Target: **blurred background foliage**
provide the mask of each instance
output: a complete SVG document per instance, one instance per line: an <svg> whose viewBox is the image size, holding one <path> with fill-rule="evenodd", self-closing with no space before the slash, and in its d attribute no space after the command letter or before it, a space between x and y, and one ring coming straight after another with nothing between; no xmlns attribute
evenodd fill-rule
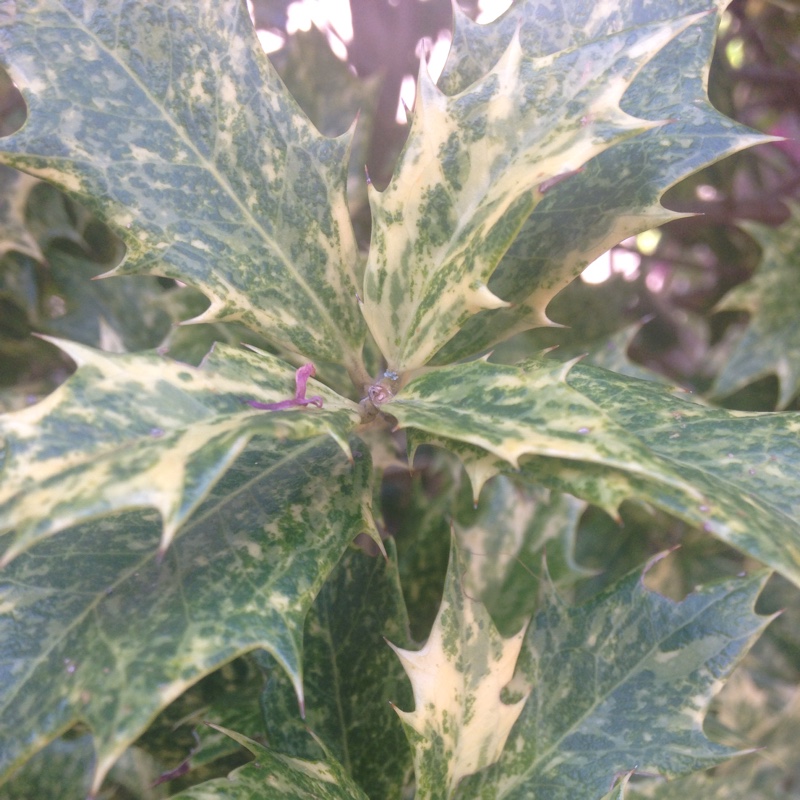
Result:
<svg viewBox="0 0 800 800"><path fill-rule="evenodd" d="M621 244L557 297L548 314L569 327L532 331L499 348L496 358L509 358L555 346L554 359L586 354L599 365L649 379L667 381L724 407L751 411L800 410L800 211L796 205L800 196L800 2L734 0L724 16L709 79L711 101L724 113L760 131L787 138L730 157L673 187L664 202L688 216ZM106 227L52 187L2 167L0 174L0 410L17 409L47 394L70 374L72 364L38 334L61 336L117 352L155 348L177 359L198 364L214 341L265 343L239 325L177 325L201 313L207 302L198 292L165 279L136 277L90 280L112 269L124 255L121 243ZM336 136L357 122L350 177L350 204L359 241L366 247L370 237L365 171L378 189L387 183L407 132L404 109L422 58L438 59L448 40L452 17L449 0L350 0L351 25L331 20L324 1L252 0L251 13L272 60L295 97L322 132ZM800 798L800 759L796 745L800 722L800 600L796 589L776 576L760 600L764 614L784 609L717 699L706 724L710 734L741 748L769 747L676 786L682 797ZM529 557L518 551L519 569L539 580L545 550L550 577L572 599L583 600L661 551L681 546L647 571L649 586L679 599L697 585L753 567L740 553L654 510L628 502L617 521L595 509L577 509L575 528L555 541L536 540ZM258 737L257 698L268 671L257 655L238 660L200 683L157 719L151 730L114 769L104 795L110 798L157 798L228 770L239 759L229 742L198 724L217 710L216 721ZM476 509L461 467L443 452L422 449L410 474L400 444L376 459L384 474L378 499L386 532L395 535L414 636L424 640L435 613L446 564L451 523L464 532L481 523L507 486L499 485L484 493ZM85 762L89 738L76 730L38 756L1 794L0 798L81 797L85 771L64 765ZM8 135L25 122L25 103L8 79L0 75L0 134ZM637 790L655 798L673 796L655 783ZM460 3L474 19L482 12L479 0ZM536 487L522 491L526 502L541 502ZM141 791L169 770L169 782ZM41 782L59 775L57 791ZM319 28L308 24L316 9Z"/></svg>

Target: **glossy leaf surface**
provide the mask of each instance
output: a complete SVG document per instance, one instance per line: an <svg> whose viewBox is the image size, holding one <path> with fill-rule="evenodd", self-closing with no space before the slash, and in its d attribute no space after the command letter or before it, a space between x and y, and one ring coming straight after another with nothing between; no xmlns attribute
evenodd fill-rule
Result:
<svg viewBox="0 0 800 800"><path fill-rule="evenodd" d="M661 204L662 195L680 179L738 150L768 139L723 116L707 101L707 76L719 15L728 3L714 0L671 0L643 3L632 0L605 0L588 5L580 0L519 0L498 21L484 26L471 22L465 15L456 13L456 32L448 66L439 85L448 93L459 92L491 68L505 48L519 25L523 51L532 56L541 56L686 14L705 14L646 63L622 98L622 110L646 120L670 120L667 124L642 133L600 153L587 164L585 170L549 191L525 224L488 284L492 292L510 303L512 307L482 312L466 322L458 335L433 361L443 364L485 350L516 332L540 325L548 302L590 263L623 239L681 216Z"/></svg>
<svg viewBox="0 0 800 800"><path fill-rule="evenodd" d="M322 752L309 730L316 736L369 797L400 800L412 771L412 757L400 723L389 702L410 703L411 695L405 673L384 639L408 643L408 622L398 576L393 539L386 542L389 560L351 548L343 557L321 591L307 618L304 639L304 675L305 719L301 719L293 688L287 674L281 671L272 674L261 700L270 746L284 753L303 758L319 758Z"/></svg>

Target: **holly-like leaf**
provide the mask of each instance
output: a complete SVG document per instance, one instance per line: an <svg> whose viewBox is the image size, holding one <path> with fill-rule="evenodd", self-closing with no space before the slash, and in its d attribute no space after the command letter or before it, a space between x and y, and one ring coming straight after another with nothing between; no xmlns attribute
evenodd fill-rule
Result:
<svg viewBox="0 0 800 800"><path fill-rule="evenodd" d="M248 749L257 760L236 770L226 778L209 781L173 796L171 800L261 800L265 798L281 798L287 800L368 800L367 796L349 776L343 766L330 756L323 761L312 761L295 758L275 752L252 740L235 732L220 727L220 730Z"/></svg>
<svg viewBox="0 0 800 800"><path fill-rule="evenodd" d="M734 393L748 384L768 375L776 375L779 383L778 408L784 408L800 390L800 326L797 313L800 297L800 206L792 205L790 219L778 228L748 223L746 229L762 247L762 260L755 275L726 295L715 310L744 310L750 313L749 323L735 343L715 382L712 393L719 397Z"/></svg>
<svg viewBox="0 0 800 800"><path fill-rule="evenodd" d="M411 754L401 726L391 708L390 701L410 702L411 694L403 668L385 644L384 637L404 643L409 642L408 623L398 574L393 539L385 542L389 560L369 556L354 547L346 553L319 594L307 620L304 641L304 673L305 719L301 719L291 684L282 670L270 678L262 703L270 747L290 755L309 758L319 757L319 748L308 732L312 730L347 772L370 797L385 800L400 800L412 768Z"/></svg>
<svg viewBox="0 0 800 800"><path fill-rule="evenodd" d="M167 5L133 4L103 0L77 8L52 0L21 3L5 0L0 5L0 50L3 62L28 103L29 119L21 131L3 140L2 162L52 182L82 200L124 239L128 257L116 273L152 273L176 278L202 290L212 301L201 321L240 320L282 346L307 357L342 363L358 373L364 328L355 299L356 249L345 196L349 134L333 140L319 135L285 89L259 46L244 4L238 0L171 0Z"/></svg>
<svg viewBox="0 0 800 800"><path fill-rule="evenodd" d="M606 795L615 777L634 770L672 775L683 774L723 762L737 751L709 740L702 731L703 719L708 702L769 620L754 613L753 606L765 579L765 574L720 583L697 592L676 603L644 588L640 574L634 572L585 605L569 607L554 594L529 626L514 683L534 687L498 763L481 774L467 778L456 796L466 798L525 798L545 796L551 800L598 800Z"/></svg>
<svg viewBox="0 0 800 800"><path fill-rule="evenodd" d="M549 56L529 58L515 36L498 62L484 77L454 97L445 96L422 70L412 128L390 185L382 192L372 192L373 225L371 247L364 280L364 316L392 371L403 372L424 365L475 312L507 305L486 284L525 220L554 182L581 169L590 158L635 134L660 124L637 119L620 110L620 99L642 66L695 18L683 18L640 27ZM542 305L538 323L547 323Z"/></svg>
<svg viewBox="0 0 800 800"><path fill-rule="evenodd" d="M85 523L21 555L2 570L0 637L0 775L6 774L65 730L82 720L93 732L96 755L94 791L118 756L148 728L156 714L197 681L244 652L264 647L287 672L302 703L302 638L305 615L334 565L359 531L371 531L371 464L355 447L353 466L331 439L321 437L288 443L278 452L270 440L256 438L221 480L161 561L157 556L160 523L154 513L138 511Z"/></svg>
<svg viewBox="0 0 800 800"><path fill-rule="evenodd" d="M461 456L477 491L489 478L500 472L515 473L597 504L615 515L621 501L633 498L649 502L750 554L800 584L800 542L796 522L800 509L796 464L800 463L800 415L739 413L710 408L677 397L655 382L625 377L584 365L572 367L547 360L533 360L515 367L476 362L434 370L409 383L387 407L409 431L412 447L421 442L439 443Z"/></svg>
<svg viewBox="0 0 800 800"><path fill-rule="evenodd" d="M591 160L583 171L551 190L534 210L488 284L492 292L513 305L483 312L466 321L462 330L432 361L444 364L487 349L517 332L541 325L548 302L592 261L624 239L683 215L662 206L661 198L668 189L684 177L736 151L773 138L757 134L719 113L707 99L707 77L719 16L727 3L714 0L664 0L642 3L631 0L607 0L589 5L579 0L544 5L535 0L519 0L503 17L488 25L478 25L456 11L456 26L449 64L439 84L448 93L460 92L493 65L517 30L525 52L537 57L682 15L706 12L688 29L680 33L640 71L622 99L622 110L644 120L671 120L667 125L649 130L604 151Z"/></svg>
<svg viewBox="0 0 800 800"><path fill-rule="evenodd" d="M414 752L417 798L450 798L463 777L491 764L498 759L513 725L522 709L524 697L509 705L501 700L501 691L511 679L523 639L524 629L508 639L501 637L483 605L470 597L462 583L465 566L453 540L450 562L441 605L429 637L422 650L412 651L392 645L410 678L414 695L414 712L398 710Z"/></svg>
<svg viewBox="0 0 800 800"><path fill-rule="evenodd" d="M272 436L275 454L281 453L281 440L331 435L346 448L348 432L359 421L357 406L318 384L308 386L308 395L319 394L326 407L301 407L278 411L254 411L246 401L279 402L295 395L294 369L272 356L219 346L199 369L152 354L111 355L63 340L59 345L79 364L78 372L39 404L0 417L0 439L5 443L0 500L0 530L17 529L3 556L4 564L37 541L82 520L124 509L152 506L159 510L163 519L162 550L255 433Z"/></svg>

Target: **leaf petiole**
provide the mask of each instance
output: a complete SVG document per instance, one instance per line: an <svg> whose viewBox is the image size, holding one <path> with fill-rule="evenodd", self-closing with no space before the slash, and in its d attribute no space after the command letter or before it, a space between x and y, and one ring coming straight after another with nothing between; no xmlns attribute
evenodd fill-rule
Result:
<svg viewBox="0 0 800 800"><path fill-rule="evenodd" d="M297 369L295 375L296 385L296 389L294 398L274 403L265 403L253 400L243 400L251 407L262 410L282 410L298 406L313 405L321 409L323 405L323 399L319 396L305 397L308 379L316 374L314 363L308 363Z"/></svg>

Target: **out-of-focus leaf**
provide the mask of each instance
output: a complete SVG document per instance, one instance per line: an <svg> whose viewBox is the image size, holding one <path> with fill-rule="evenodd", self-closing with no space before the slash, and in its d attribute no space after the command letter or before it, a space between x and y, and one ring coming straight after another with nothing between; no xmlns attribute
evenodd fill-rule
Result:
<svg viewBox="0 0 800 800"><path fill-rule="evenodd" d="M417 799L451 797L461 779L493 763L499 758L512 727L523 707L525 697L508 704L501 700L501 691L511 679L525 632L524 628L506 640L498 633L485 607L470 597L462 583L465 567L453 539L450 562L441 605L429 637L421 651L411 651L392 645L410 678L414 695L414 712L397 709L413 749Z"/></svg>
<svg viewBox="0 0 800 800"><path fill-rule="evenodd" d="M47 250L49 279L52 283L52 289L64 302L63 314L39 322L39 331L52 335L66 338L102 349L107 352L120 352L150 349L161 344L174 321L170 316L163 301L165 291L156 278L142 276L113 278L108 280L92 280L99 271L95 263L55 248Z"/></svg>
<svg viewBox="0 0 800 800"><path fill-rule="evenodd" d="M42 255L40 247L26 225L25 210L31 191L40 182L35 178L5 166L0 166L0 258L12 249L41 261Z"/></svg>
<svg viewBox="0 0 800 800"><path fill-rule="evenodd" d="M343 766L330 757L323 761L309 761L291 757L275 752L230 730L220 729L247 748L256 757L255 761L233 772L225 779L218 779L204 783L173 796L172 800L262 800L266 798L279 798L287 800L369 800L355 782L350 779Z"/></svg>
<svg viewBox="0 0 800 800"><path fill-rule="evenodd" d="M311 730L369 797L384 800L399 800L412 770L412 759L402 726L391 709L390 700L405 704L412 700L405 673L383 638L408 643L408 623L398 576L393 541L385 542L389 560L369 556L354 548L347 552L320 593L307 619L304 642L304 681L306 720L301 720L292 688L283 671L274 676L265 690L263 706L270 746L284 753L307 758L319 757L320 750L307 731Z"/></svg>
<svg viewBox="0 0 800 800"><path fill-rule="evenodd" d="M334 442L320 438L287 443L277 452L272 441L256 438L219 482L161 561L157 555L160 521L150 512L132 512L83 524L20 555L2 571L0 681L0 774L9 771L80 720L93 732L97 756L93 786L96 790L114 761L150 725L155 715L201 678L243 653L260 647L270 652L290 675L298 697L302 698L302 633L306 614L327 576L357 533L370 530L371 468L368 457L355 449L355 465L351 465Z"/></svg>
<svg viewBox="0 0 800 800"><path fill-rule="evenodd" d="M800 206L794 205L789 221L777 228L751 224L745 228L762 246L762 260L755 275L726 295L718 305L717 310L746 310L750 315L749 323L735 343L713 386L713 394L718 397L728 395L767 375L776 375L779 383L778 407L785 407L800 390L800 324L797 319L800 299Z"/></svg>
<svg viewBox="0 0 800 800"><path fill-rule="evenodd" d="M551 800L592 800L604 797L615 776L636 770L673 775L686 774L724 761L736 751L708 740L702 727L707 704L725 678L757 638L768 619L754 614L753 606L764 581L764 574L724 582L696 592L678 604L644 588L639 574L633 573L593 600L581 606L568 607L555 594L529 625L514 682L533 689L499 762L482 773L465 780L456 796L466 798L527 798L545 796Z"/></svg>
<svg viewBox="0 0 800 800"><path fill-rule="evenodd" d="M449 64L440 84L447 93L459 92L491 68L519 26L524 51L537 57L682 15L707 12L693 26L681 33L641 70L622 99L623 111L647 120L670 120L669 124L644 132L602 152L587 164L585 170L552 190L535 209L488 284L493 293L514 305L508 308L484 311L467 321L459 335L432 360L443 364L487 349L510 335L541 324L543 310L552 298L597 257L626 238L682 215L661 206L661 196L682 178L741 149L769 140L722 115L708 101L706 88L708 71L719 15L728 3L715 0L663 0L647 3L611 0L589 4L576 0L554 3L520 0L503 17L487 26L478 25L456 12L456 29Z"/></svg>
<svg viewBox="0 0 800 800"><path fill-rule="evenodd" d="M91 766L93 755L91 735L85 735L69 739L57 739L36 755L19 770L8 783L0 787L0 799L5 800L31 800L35 798L57 798L61 800L84 800L89 792L91 784Z"/></svg>
<svg viewBox="0 0 800 800"><path fill-rule="evenodd" d="M151 353L114 356L63 340L59 345L80 365L78 370L64 385L38 404L0 417L0 438L5 443L0 500L0 530L16 529L2 559L5 563L37 541L79 521L124 509L150 506L158 509L164 521L162 553L180 527L256 432L273 437L276 454L281 452L281 439L312 437L327 433L346 447L348 432L359 420L357 406L316 383L309 384L308 396L318 392L324 398L325 408L305 407L279 411L253 411L244 400L275 402L295 396L294 370L276 357L221 346L197 369Z"/></svg>
<svg viewBox="0 0 800 800"><path fill-rule="evenodd" d="M642 121L621 111L618 103L643 64L696 19L682 17L652 26L639 26L554 55L537 58L526 57L518 39L513 38L497 64L480 80L452 98L442 94L422 70L412 127L393 179L383 192L372 192L373 233L364 281L363 314L392 371L403 372L423 365L478 311L508 305L486 286L497 265L533 209L540 203L551 182L580 170L591 157L659 123ZM535 303L536 324L546 324L545 303Z"/></svg>
<svg viewBox="0 0 800 800"><path fill-rule="evenodd" d="M153 273L177 278L202 290L212 301L202 320L240 319L275 342L302 355L342 363L358 373L364 328L355 299L356 249L345 196L349 134L334 140L319 135L284 88L259 46L244 4L236 0L175 0L166 6L127 4L106 0L74 10L54 0L18 3L6 0L0 5L1 58L27 101L30 118L21 130L3 141L2 162L52 182L82 200L124 239L128 257L117 273Z"/></svg>
<svg viewBox="0 0 800 800"><path fill-rule="evenodd" d="M468 582L470 594L481 600L487 607L500 631L509 634L519 631L537 607L541 579L567 584L587 575L573 560L574 546L577 524L586 504L574 498L539 487L528 486L499 475L485 487L473 519L467 525L455 525L456 538L468 568ZM542 576L542 563L547 552L547 576Z"/></svg>
<svg viewBox="0 0 800 800"><path fill-rule="evenodd" d="M397 542L399 569L413 638L421 642L428 636L439 607L450 554L453 520L460 517L465 507L472 511L472 499L468 480L458 459L444 450L429 448L417 455L412 472L407 469L385 476L382 485L382 511L384 524Z"/></svg>
<svg viewBox="0 0 800 800"><path fill-rule="evenodd" d="M410 382L387 407L408 432L412 447L421 442L439 443L460 455L478 491L486 480L499 472L512 472L582 498L615 514L622 501L633 498L646 501L712 534L765 563L800 585L800 540L796 522L800 509L796 464L800 463L800 417L796 414L755 414L713 409L677 397L655 382L628 378L585 365L569 366L546 360L533 360L515 367L476 362L439 369Z"/></svg>

